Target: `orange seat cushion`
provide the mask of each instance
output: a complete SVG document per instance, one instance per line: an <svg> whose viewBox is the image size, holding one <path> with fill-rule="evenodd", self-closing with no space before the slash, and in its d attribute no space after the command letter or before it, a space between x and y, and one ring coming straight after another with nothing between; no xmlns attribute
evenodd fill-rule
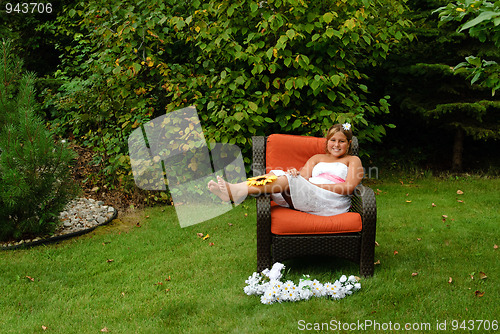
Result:
<svg viewBox="0 0 500 334"><path fill-rule="evenodd" d="M319 216L278 206L274 203L271 209L271 233L281 235L312 234L324 234L341 233L358 232L362 230L362 222L360 214L351 212L328 217ZM280 134L273 134L268 137L266 147L266 171L268 172L273 169L287 170L293 168L300 170L312 155L325 153L326 138L322 138Z"/></svg>
<svg viewBox="0 0 500 334"><path fill-rule="evenodd" d="M326 234L339 233L360 232L362 229L362 221L359 213L350 212L328 217L315 215L275 205L271 209L271 233L279 235L315 234Z"/></svg>

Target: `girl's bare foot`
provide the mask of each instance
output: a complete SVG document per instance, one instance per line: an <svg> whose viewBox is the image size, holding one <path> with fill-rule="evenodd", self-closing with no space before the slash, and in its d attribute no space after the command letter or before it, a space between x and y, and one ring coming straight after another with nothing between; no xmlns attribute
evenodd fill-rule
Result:
<svg viewBox="0 0 500 334"><path fill-rule="evenodd" d="M223 201L225 202L229 202L230 200L229 194L226 187L225 182L222 178L218 177L217 178L219 183L214 182L216 181L211 180L208 184L208 188L209 190ZM224 187L222 187L226 190L224 192L221 188L219 178L224 183Z"/></svg>
<svg viewBox="0 0 500 334"><path fill-rule="evenodd" d="M239 204L244 201L248 193L248 188L245 182L234 184L229 183L221 177L217 177L218 184L220 192L225 195L227 194L228 198L230 198L235 204Z"/></svg>

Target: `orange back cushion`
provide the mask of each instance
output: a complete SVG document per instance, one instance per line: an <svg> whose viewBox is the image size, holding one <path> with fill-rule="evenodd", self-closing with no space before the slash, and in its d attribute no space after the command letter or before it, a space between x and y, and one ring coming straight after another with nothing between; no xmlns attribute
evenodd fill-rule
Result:
<svg viewBox="0 0 500 334"><path fill-rule="evenodd" d="M313 155L325 153L326 138L322 138L281 134L272 134L267 138L266 153L266 173L273 169L286 170L290 168L295 168L299 171Z"/></svg>

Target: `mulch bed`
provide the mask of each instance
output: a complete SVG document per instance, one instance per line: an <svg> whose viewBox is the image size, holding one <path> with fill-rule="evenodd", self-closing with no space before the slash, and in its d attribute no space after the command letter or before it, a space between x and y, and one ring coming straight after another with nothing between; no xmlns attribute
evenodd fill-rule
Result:
<svg viewBox="0 0 500 334"><path fill-rule="evenodd" d="M103 201L106 205L111 206L118 210L121 213L125 212L130 209L133 204L133 208L140 208L144 207L144 194L138 189L131 194L127 194L119 189L108 189L104 182L93 180L92 176L98 174L103 166L93 164L93 160L95 153L90 149L71 143L70 148L77 153L78 157L74 166L73 167L73 178L80 186L83 192L80 197L91 198L96 200Z"/></svg>

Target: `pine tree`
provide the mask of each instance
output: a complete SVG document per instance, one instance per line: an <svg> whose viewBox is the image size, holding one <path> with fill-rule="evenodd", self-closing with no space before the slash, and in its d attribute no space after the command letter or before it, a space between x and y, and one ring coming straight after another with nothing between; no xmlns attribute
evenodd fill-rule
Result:
<svg viewBox="0 0 500 334"><path fill-rule="evenodd" d="M0 44L0 240L19 238L26 235L37 235L54 232L58 225L58 215L71 198L77 195L78 189L72 180L70 167L75 158L75 153L64 144L55 142L52 134L45 128L43 120L36 115L35 86L36 76L31 73L21 73L22 61L12 53L11 43L3 40Z"/></svg>
<svg viewBox="0 0 500 334"><path fill-rule="evenodd" d="M408 15L415 24L410 30L415 36L413 43L401 44L399 49L391 54L384 68L382 85L385 89L384 93L390 95L394 118L400 118L399 122L406 139L411 140L413 145L420 140L427 149L422 151L431 152L437 159L450 161L445 164L455 171L461 171L463 167L463 147L467 140L481 141L500 139L500 123L498 117L500 106L498 99L491 95L491 88L471 84L466 74L455 70L454 66L463 60L464 55L475 54L498 60L498 48L492 49L491 43L483 43L463 33L458 33L456 25L451 22L447 25L440 26L438 14L433 12L439 7L448 5L449 1L439 0L411 0L406 3L411 9ZM413 156L420 155L415 152L411 152ZM423 137L430 138L424 143Z"/></svg>

